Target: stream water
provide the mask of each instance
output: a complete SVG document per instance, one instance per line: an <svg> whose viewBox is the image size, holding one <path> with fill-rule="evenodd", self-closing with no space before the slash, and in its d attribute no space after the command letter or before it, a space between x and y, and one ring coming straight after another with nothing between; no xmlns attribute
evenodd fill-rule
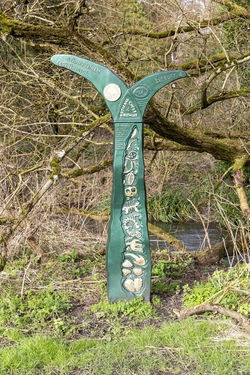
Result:
<svg viewBox="0 0 250 375"><path fill-rule="evenodd" d="M153 221L152 224L162 229L166 232L171 234L179 240L185 244L187 250L191 251L198 250L202 250L209 245L208 241L206 237L206 231L209 237L210 244L213 245L219 242L228 237L227 231L221 231L220 227L215 223L210 223L208 227L205 231L203 226L201 222L192 222L170 223L157 222ZM156 251L165 249L174 250L167 242L149 233L150 235L150 248ZM95 223L91 220L85 219L85 225L89 230L94 231L98 234L103 233L107 228L107 223Z"/></svg>
<svg viewBox="0 0 250 375"><path fill-rule="evenodd" d="M165 231L171 234L179 240L183 242L189 251L199 250L203 249L209 245L207 238L206 233L203 226L200 222L173 223L171 224L159 222L153 222L153 224L161 228ZM207 229L207 233L209 237L210 244L213 245L219 242L224 238L226 238L226 233L221 231L216 223L210 223ZM158 238L155 236L150 236L150 244L152 249L154 250L171 249L168 243L163 240Z"/></svg>

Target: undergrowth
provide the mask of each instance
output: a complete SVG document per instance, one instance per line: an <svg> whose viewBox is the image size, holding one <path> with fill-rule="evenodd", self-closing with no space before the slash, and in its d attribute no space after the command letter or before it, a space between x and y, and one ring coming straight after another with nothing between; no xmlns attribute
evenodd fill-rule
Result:
<svg viewBox="0 0 250 375"><path fill-rule="evenodd" d="M241 264L227 270L218 270L213 273L208 281L196 282L192 289L188 286L184 286L184 303L186 307L192 307L207 302L214 303L218 303L222 306L240 313L250 318L250 295L249 291L250 287L250 276L248 264Z"/></svg>
<svg viewBox="0 0 250 375"><path fill-rule="evenodd" d="M143 321L146 319L156 316L156 312L152 304L148 302L144 302L142 297L138 297L130 301L119 301L111 304L106 300L93 305L91 308L92 311L97 314L98 318L104 318L114 319L118 318L122 316L127 317L138 322Z"/></svg>
<svg viewBox="0 0 250 375"><path fill-rule="evenodd" d="M235 375L239 370L242 375L248 375L250 363L250 352L232 336L228 334L228 321L213 320L209 317L200 318L192 317L180 322L172 320L166 323L161 308L162 304L167 308L164 298L182 291L180 281L190 264L190 259L153 259L152 278L152 294L151 303L143 303L142 298L109 304L106 297L106 286L102 278L102 272L105 262L105 257L90 253L82 255L73 250L45 264L41 264L34 258L25 257L7 265L6 272L1 274L0 283L1 304L0 309L0 375L72 375L84 373L86 375L122 375L163 374L167 371L175 375L201 375ZM248 315L248 294L239 297L237 289L249 291L249 277L248 268L243 265L227 271L215 271L208 283L197 283L193 291L185 286L185 304L190 306L208 299L214 301L222 296L227 307L236 307L239 311ZM75 278L73 269L86 267L86 272Z"/></svg>
<svg viewBox="0 0 250 375"><path fill-rule="evenodd" d="M225 216L232 226L244 220L240 207L239 200L234 184L231 173L227 172L231 164L223 161L216 161L213 168L205 174L195 165L191 166L187 164L183 167L179 166L177 171L178 175L173 177L160 193L157 191L148 198L148 213L151 220L169 223L184 221L195 221L199 220L197 213L194 207L209 221L216 221L225 228ZM245 168L244 173L246 182L249 178L249 171ZM250 199L250 190L246 189L247 198ZM223 216L220 214L223 209Z"/></svg>
<svg viewBox="0 0 250 375"><path fill-rule="evenodd" d="M72 335L78 328L74 323L76 318L70 314L76 301L81 300L81 294L85 292L85 284L82 282L84 278L88 280L89 285L97 283L97 291L102 282L99 282L104 264L104 260L102 256L88 252L84 255L80 254L74 249L69 253L65 253L53 260L52 258L48 262L40 264L38 259L25 251L22 256L8 263L0 279L0 295L1 299L0 310L0 335L8 336L17 331L29 334L34 334L34 332L41 332L56 335Z"/></svg>
<svg viewBox="0 0 250 375"><path fill-rule="evenodd" d="M5 330L5 326L14 329L19 329L31 332L47 328L51 328L58 332L62 332L67 329L69 323L66 318L66 314L72 306L68 295L64 292L60 291L56 291L49 289L35 291L33 290L28 291L21 297L18 295L8 295L8 293L2 294L0 310L0 332ZM61 316L65 316L63 320Z"/></svg>
<svg viewBox="0 0 250 375"><path fill-rule="evenodd" d="M174 260L164 259L160 259L153 263L152 270L152 280L151 287L152 293L158 294L167 293L171 294L172 293L177 293L181 291L180 285L181 281L181 277L185 271L192 262L191 258L184 259L180 256ZM165 251L162 251L162 256L164 256ZM165 253L168 255L168 252Z"/></svg>

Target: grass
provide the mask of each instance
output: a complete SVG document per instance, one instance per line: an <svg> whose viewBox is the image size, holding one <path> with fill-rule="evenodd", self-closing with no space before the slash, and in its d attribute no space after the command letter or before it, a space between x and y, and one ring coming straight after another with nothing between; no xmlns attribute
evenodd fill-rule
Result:
<svg viewBox="0 0 250 375"><path fill-rule="evenodd" d="M165 374L222 375L249 374L250 362L250 352L247 347L238 345L233 338L215 341L216 338L225 336L227 328L226 322L218 322L207 319L198 320L190 317L184 321L166 324L156 330L153 326L146 327L142 330L132 329L128 330L125 335L108 342L96 339L84 339L68 341L63 338L49 337L41 334L30 337L20 337L13 345L0 349L0 375L24 375L74 374L74 370L79 369L79 374L92 375L112 375L116 374L123 375L161 374Z"/></svg>
<svg viewBox="0 0 250 375"><path fill-rule="evenodd" d="M143 303L140 298L127 302L120 302L116 304L108 304L106 296L106 287L102 280L105 257L94 253L82 254L73 251L45 264L38 263L36 258L24 256L7 265L0 278L0 295L2 303L0 307L0 375L146 375L233 375L238 374L249 375L250 361L250 337L229 321L210 316L192 317L177 322L169 313L172 308L170 301L182 292L182 285L178 282L178 288L166 287L180 278L190 265L190 261L173 264L169 261L161 260L153 266L154 282L164 290L152 291L152 303ZM214 276L214 281L227 282L223 272ZM77 273L76 270L84 268L84 272ZM234 277L228 273L229 282Z"/></svg>
<svg viewBox="0 0 250 375"><path fill-rule="evenodd" d="M168 222L169 223L180 221L188 219L192 219L196 216L193 212L192 208L185 197L183 197L183 192L167 190L162 194L156 194L148 200L148 209L150 218L152 218L156 221Z"/></svg>

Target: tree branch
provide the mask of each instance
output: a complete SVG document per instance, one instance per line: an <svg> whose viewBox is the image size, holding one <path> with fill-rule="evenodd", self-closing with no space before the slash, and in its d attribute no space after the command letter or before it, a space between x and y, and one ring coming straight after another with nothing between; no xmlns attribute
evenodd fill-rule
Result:
<svg viewBox="0 0 250 375"><path fill-rule="evenodd" d="M196 131L181 127L165 118L158 109L156 105L152 99L149 106L148 106L145 118L145 122L149 124L152 130L161 136L170 140L178 143L184 145L194 148L199 152L207 152L211 154L218 160L225 160L234 163L235 158L246 153L241 144L237 141L232 140L226 141L226 139L216 139L212 137L206 135L202 132Z"/></svg>
<svg viewBox="0 0 250 375"><path fill-rule="evenodd" d="M62 173L62 175L66 178L70 179L71 178L75 178L81 176L85 174L93 174L102 170L106 168L111 165L112 165L113 158L111 158L103 161L96 165L88 167L89 168L79 168L72 171L70 171Z"/></svg>
<svg viewBox="0 0 250 375"><path fill-rule="evenodd" d="M209 67L213 70L213 76L209 76L209 84L215 77L222 72L232 68L233 67L244 63L250 61L250 51L246 51L243 55L239 56L237 52L230 52L226 56L224 52L218 53L214 55L208 56L207 58L201 59L191 60L177 67L183 70L189 71L189 76L193 76L197 75L197 72L203 72L207 71Z"/></svg>
<svg viewBox="0 0 250 375"><path fill-rule="evenodd" d="M250 18L249 14L246 15L246 11L242 11L242 15L230 13L223 14L222 16L218 17L208 20L204 20L201 22L193 22L187 25L183 25L178 27L179 28L174 28L157 32L149 31L144 29L140 29L136 28L130 29L129 28L125 29L121 32L121 29L108 29L109 32L115 36L118 35L123 35L125 34L137 36L141 36L153 39L162 39L166 38L171 37L177 34L181 34L191 32L198 29L200 30L207 27L212 25L216 26L234 19L239 17ZM104 44L108 44L105 41Z"/></svg>
<svg viewBox="0 0 250 375"><path fill-rule="evenodd" d="M242 6L238 5L235 1L227 0L214 0L218 3L226 7L230 13L228 14L233 15L240 17L249 18L250 18L249 10Z"/></svg>
<svg viewBox="0 0 250 375"><path fill-rule="evenodd" d="M225 60L221 62L220 63L221 66L213 71L209 78L204 84L202 88L201 98L201 108L203 109L207 108L210 104L208 100L207 99L207 90L212 81L220 74L225 71L243 63L250 61L250 50L248 53L243 56L242 56L237 59L230 60L228 61L229 56L226 56Z"/></svg>
<svg viewBox="0 0 250 375"><path fill-rule="evenodd" d="M241 210L245 218L249 223L250 220L250 208L248 203L248 199L245 190L244 183L244 179L243 168L247 160L246 156L241 158L237 158L234 163L233 168L233 177L236 190L239 199L240 205Z"/></svg>
<svg viewBox="0 0 250 375"><path fill-rule="evenodd" d="M224 315L234 319L247 331L250 332L250 320L245 317L241 314L237 312L221 306L219 305L206 302L198 306L192 307L188 309L178 310L180 309L173 309L173 311L177 316L180 319L184 319L189 316L196 314L199 314L210 311Z"/></svg>
<svg viewBox="0 0 250 375"><path fill-rule="evenodd" d="M95 54L99 54L100 60L106 59L107 63L111 65L114 71L122 72L124 75L130 82L134 80L134 76L132 72L116 59L115 55L110 52L99 44L95 43L83 35L81 35L77 32L65 27L54 27L42 25L35 25L15 20L4 13L0 11L0 18L1 32L12 36L16 38L23 38L26 40L31 40L35 42L40 42L44 43L44 41L51 44L64 46L77 45L78 47L85 48Z"/></svg>
<svg viewBox="0 0 250 375"><path fill-rule="evenodd" d="M212 95L207 98L206 103L207 101L207 106L205 107L208 107L215 103L235 98L244 97L250 97L250 90L232 90L234 91L222 92L216 95ZM203 101L200 101L185 111L185 114L192 114L196 112L201 109L205 109Z"/></svg>

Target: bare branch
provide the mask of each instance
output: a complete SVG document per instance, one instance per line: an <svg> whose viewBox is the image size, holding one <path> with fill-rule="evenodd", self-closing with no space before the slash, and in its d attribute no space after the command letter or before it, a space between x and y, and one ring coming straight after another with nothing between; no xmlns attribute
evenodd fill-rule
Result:
<svg viewBox="0 0 250 375"><path fill-rule="evenodd" d="M210 311L224 315L234 319L247 331L250 332L250 320L245 317L241 314L237 312L221 306L219 305L206 302L198 306L192 307L188 309L178 310L180 309L174 309L173 311L177 316L180 319L184 319L190 315L199 314Z"/></svg>

